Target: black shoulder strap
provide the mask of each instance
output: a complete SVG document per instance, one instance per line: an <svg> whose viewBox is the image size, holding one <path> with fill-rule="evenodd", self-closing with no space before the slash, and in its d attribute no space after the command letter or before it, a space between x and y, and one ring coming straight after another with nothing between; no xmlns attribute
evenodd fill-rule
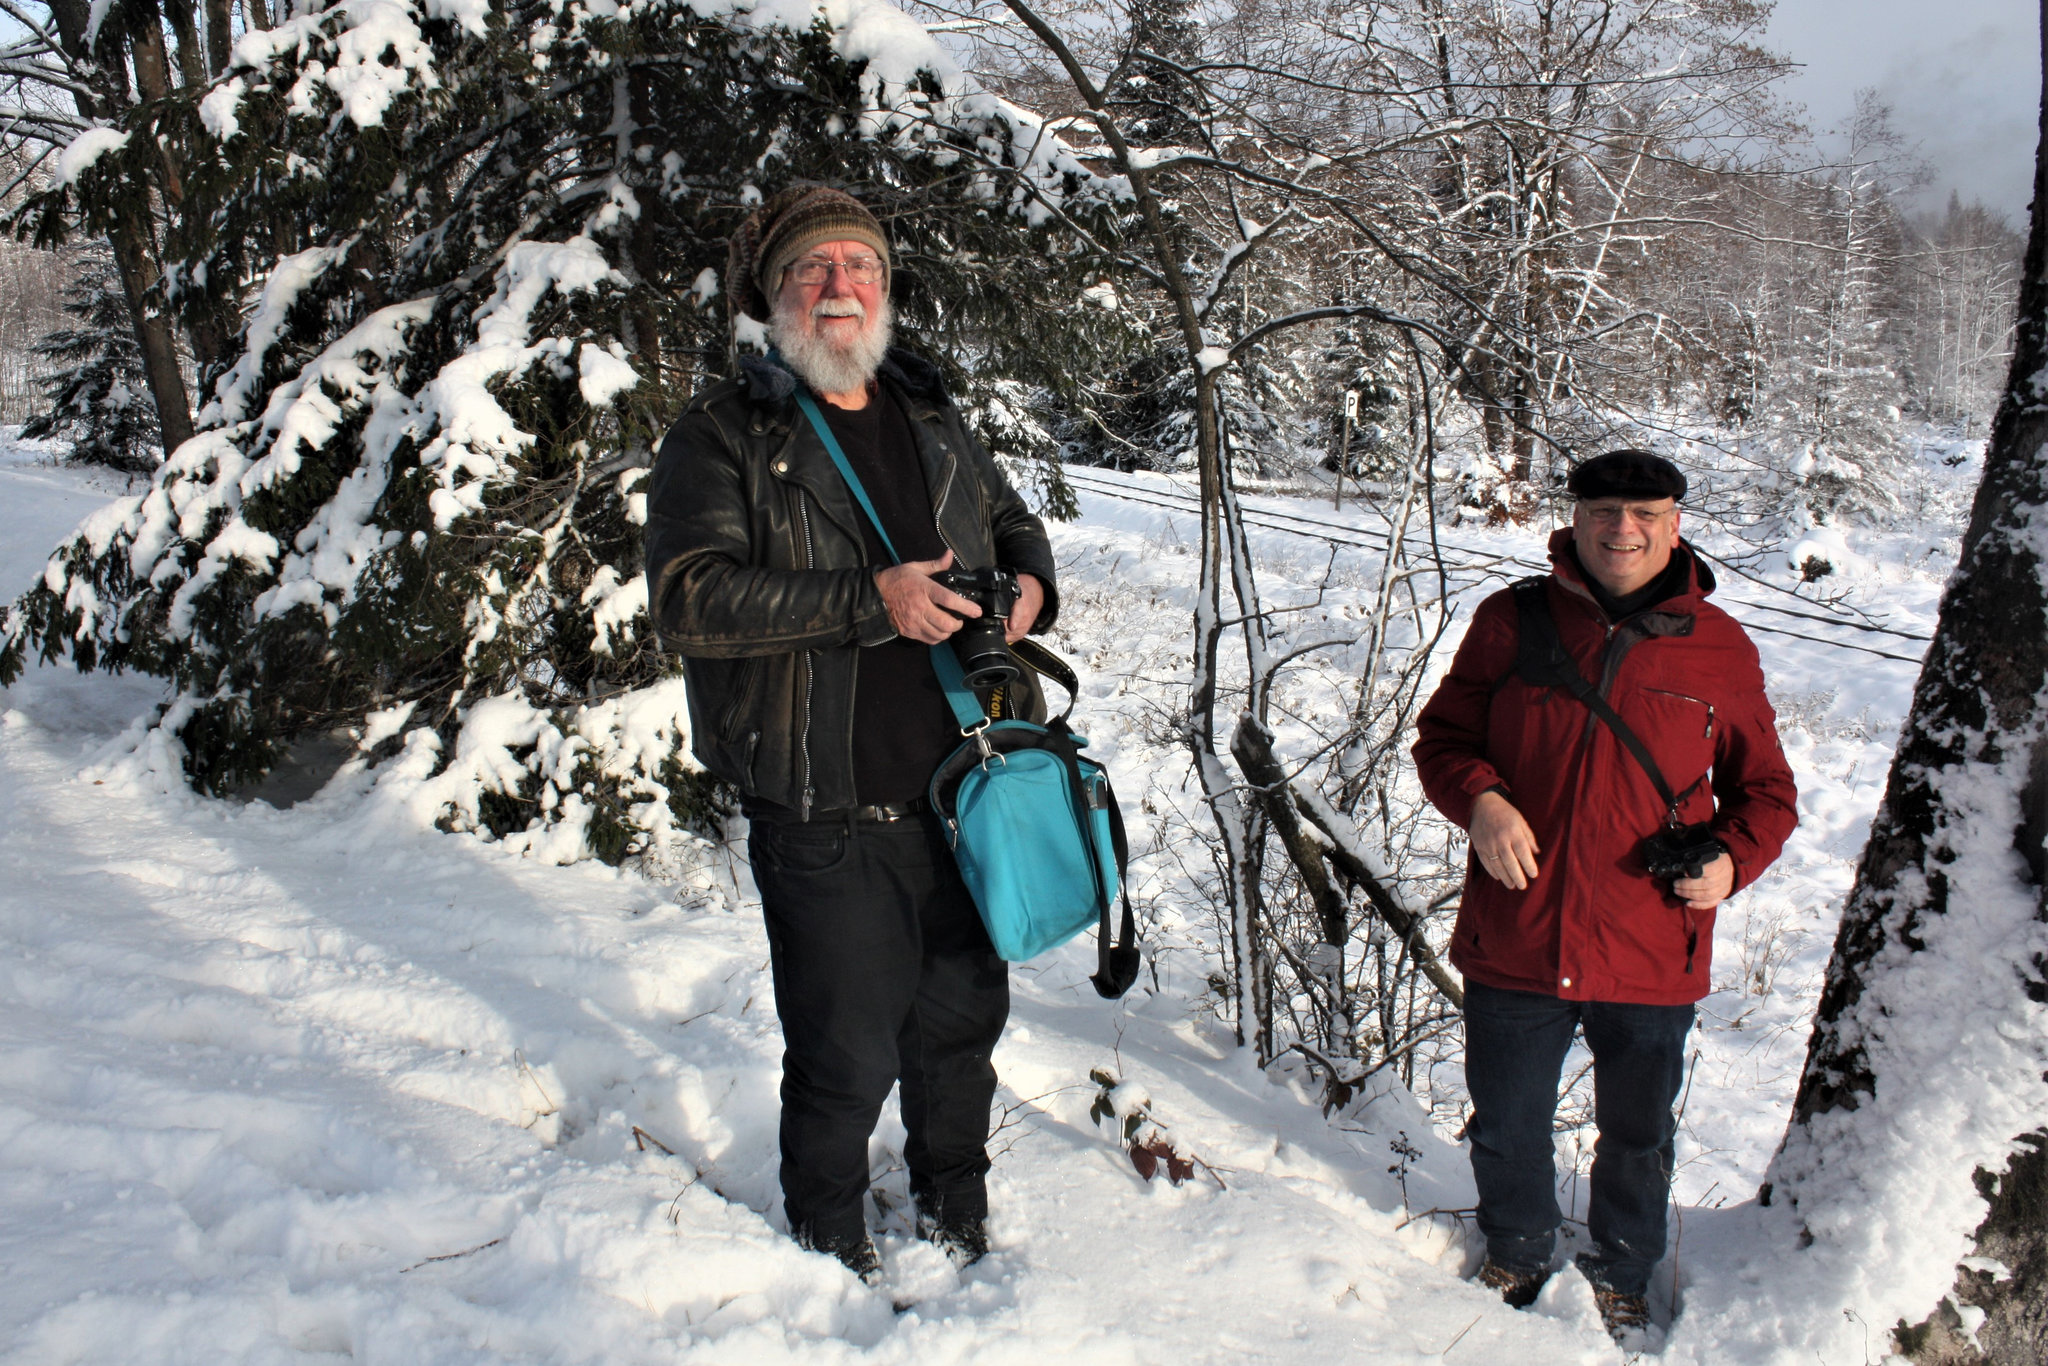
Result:
<svg viewBox="0 0 2048 1366"><path fill-rule="evenodd" d="M1677 823L1680 800L1698 785L1697 781L1682 794L1675 795L1644 743L1580 672L1565 649L1547 601L1546 576L1530 576L1513 584L1518 624L1516 675L1532 687L1562 688L1574 696L1610 728L1646 773L1667 809L1671 821Z"/></svg>
<svg viewBox="0 0 2048 1366"><path fill-rule="evenodd" d="M1078 697L1078 680L1075 670L1059 656L1041 643L1029 637L1024 637L1009 645L1010 652L1021 662L1038 674L1052 679L1061 685L1068 695L1068 705L1059 715L1059 720L1064 721L1072 712Z"/></svg>
<svg viewBox="0 0 2048 1366"><path fill-rule="evenodd" d="M1098 931L1098 972L1090 978L1100 997L1114 1000L1124 995L1137 980L1142 958L1135 944L1135 923L1128 890L1128 842L1118 803L1108 787L1106 773L1103 778L1104 792L1119 882L1122 911L1118 940L1114 947L1110 944L1108 906L1104 904Z"/></svg>
<svg viewBox="0 0 2048 1366"><path fill-rule="evenodd" d="M1563 645L1547 601L1547 575L1521 578L1512 587L1517 613L1518 640L1515 674L1531 686L1564 688L1574 692L1587 685Z"/></svg>
<svg viewBox="0 0 2048 1366"><path fill-rule="evenodd" d="M1108 786L1107 774L1101 774L1099 792L1082 776L1078 746L1063 718L1048 723L1043 747L1058 757L1066 770L1080 826L1089 851L1099 910L1098 941L1098 971L1090 979L1101 997L1118 999L1135 983L1141 958L1135 944L1135 921L1128 895L1127 878L1128 845L1118 805ZM1112 946L1110 918L1111 900L1094 843L1092 807L1106 806L1122 904L1122 916L1118 941Z"/></svg>

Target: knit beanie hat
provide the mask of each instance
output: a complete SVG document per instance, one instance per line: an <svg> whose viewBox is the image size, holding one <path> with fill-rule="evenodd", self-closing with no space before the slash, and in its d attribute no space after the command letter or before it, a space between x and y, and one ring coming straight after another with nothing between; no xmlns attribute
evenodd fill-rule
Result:
<svg viewBox="0 0 2048 1366"><path fill-rule="evenodd" d="M890 251L879 221L860 202L844 192L814 183L799 183L783 189L760 205L730 238L726 279L729 310L764 323L769 320L783 269L823 242L858 241L871 246L883 262L885 292L890 264Z"/></svg>

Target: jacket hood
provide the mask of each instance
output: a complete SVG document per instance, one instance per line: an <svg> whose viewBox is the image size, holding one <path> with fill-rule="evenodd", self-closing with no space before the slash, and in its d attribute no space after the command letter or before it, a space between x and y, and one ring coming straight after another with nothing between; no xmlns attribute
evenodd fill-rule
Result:
<svg viewBox="0 0 2048 1366"><path fill-rule="evenodd" d="M1571 527L1563 527L1553 532L1548 543L1548 554L1554 572L1563 581L1577 590L1587 591L1586 574L1573 550L1573 532ZM1682 536L1675 552L1683 551L1691 566L1687 589L1665 601L1670 603L1680 598L1704 598L1716 590L1717 581L1709 565Z"/></svg>
<svg viewBox="0 0 2048 1366"><path fill-rule="evenodd" d="M948 401L942 374L936 365L898 346L890 346L878 370L879 375L907 395L938 405ZM764 356L743 353L738 359L739 377L747 400L758 406L778 406L794 398L799 381L794 373Z"/></svg>

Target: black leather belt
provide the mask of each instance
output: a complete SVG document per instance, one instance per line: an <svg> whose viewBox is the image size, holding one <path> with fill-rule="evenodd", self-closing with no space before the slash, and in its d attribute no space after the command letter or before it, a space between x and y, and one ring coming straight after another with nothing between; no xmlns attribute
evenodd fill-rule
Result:
<svg viewBox="0 0 2048 1366"><path fill-rule="evenodd" d="M921 815L931 809L928 798L920 797L908 802L866 805L846 808L812 809L807 823L831 822L876 823L894 822ZM751 819L782 824L804 823L795 812L760 804L747 813Z"/></svg>
<svg viewBox="0 0 2048 1366"><path fill-rule="evenodd" d="M920 797L909 802L890 804L879 804L813 812L811 820L816 821L822 819L831 820L848 819L855 822L892 822L917 816L929 809L928 799Z"/></svg>

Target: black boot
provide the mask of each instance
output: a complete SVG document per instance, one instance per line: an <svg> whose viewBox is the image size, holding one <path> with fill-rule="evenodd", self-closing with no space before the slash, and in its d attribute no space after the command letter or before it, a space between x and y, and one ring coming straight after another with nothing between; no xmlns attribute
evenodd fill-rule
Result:
<svg viewBox="0 0 2048 1366"><path fill-rule="evenodd" d="M870 1235L864 1230L857 1234L834 1236L814 1234L808 1227L792 1231L792 1239L805 1249L834 1257L865 1284L871 1287L879 1285L884 1275L881 1260Z"/></svg>
<svg viewBox="0 0 2048 1366"><path fill-rule="evenodd" d="M916 1233L919 1238L938 1247L957 1269L964 1269L983 1259L990 1249L985 1216L969 1214L935 1197L919 1196L916 1200Z"/></svg>

